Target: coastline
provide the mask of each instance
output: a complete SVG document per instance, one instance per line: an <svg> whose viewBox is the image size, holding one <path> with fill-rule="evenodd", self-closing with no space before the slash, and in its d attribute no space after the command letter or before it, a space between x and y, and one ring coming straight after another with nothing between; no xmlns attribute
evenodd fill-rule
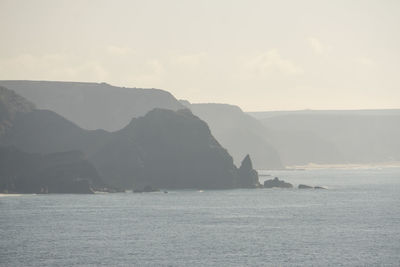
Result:
<svg viewBox="0 0 400 267"><path fill-rule="evenodd" d="M0 197L13 197L13 196L15 197L25 195L30 195L28 194L11 193L0 193Z"/></svg>
<svg viewBox="0 0 400 267"><path fill-rule="evenodd" d="M287 166L286 168L289 170L305 170L326 169L370 169L391 168L400 168L400 161L395 161L391 162L372 163L346 164L325 164L309 163L305 165L297 165Z"/></svg>

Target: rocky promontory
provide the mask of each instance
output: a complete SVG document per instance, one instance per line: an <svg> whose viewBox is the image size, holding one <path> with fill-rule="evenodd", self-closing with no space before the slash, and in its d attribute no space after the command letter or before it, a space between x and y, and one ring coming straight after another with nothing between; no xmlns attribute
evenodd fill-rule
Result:
<svg viewBox="0 0 400 267"><path fill-rule="evenodd" d="M0 120L0 126L7 124L6 131L0 138L0 145L7 146L13 146L23 153L46 155L68 151L79 151L83 156L76 157L93 167L108 186L121 190L142 189L146 186L163 189L212 189L253 188L259 186L258 175L252 166L250 156L246 156L239 170L234 164L232 158L226 149L214 138L207 124L196 116L189 109L182 109L177 111L156 108L150 111L144 116L132 119L127 126L117 132L109 132L102 130L91 131L83 129L54 112L47 110L26 110L15 115L12 121L8 120ZM77 171L64 178L64 173L69 173L70 169L65 166L65 172L61 171L64 167L51 170L55 171L50 181L58 181L61 185L52 191L59 191L66 187L59 178L81 180L82 176ZM8 111L15 107L15 103L7 100L0 103L0 110ZM38 191L35 185L30 189L24 191ZM6 88L0 94L11 93ZM74 170L80 170L75 165ZM28 166L22 169L29 170ZM29 182L25 183L29 187ZM44 189L39 191L49 191Z"/></svg>

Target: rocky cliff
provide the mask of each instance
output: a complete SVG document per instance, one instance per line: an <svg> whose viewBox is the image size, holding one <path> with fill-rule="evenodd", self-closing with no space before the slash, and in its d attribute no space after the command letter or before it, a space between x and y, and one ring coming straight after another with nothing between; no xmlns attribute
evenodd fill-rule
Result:
<svg viewBox="0 0 400 267"><path fill-rule="evenodd" d="M186 109L175 111L164 109L154 109L142 117L132 119L127 126L117 132L109 132L102 130L93 131L85 130L52 111L44 110L34 110L24 113L19 113L15 118L8 132L0 138L0 145L14 146L23 151L34 153L53 153L74 150L82 151L87 158L96 167L106 184L124 189L139 188L149 186L156 188L168 188L221 189L239 187L246 183L246 187L254 183L255 175L247 167L245 173L252 174L247 177L251 182L243 182L246 176L241 175L239 184L239 175L232 158L229 154L212 135L206 123Z"/></svg>
<svg viewBox="0 0 400 267"><path fill-rule="evenodd" d="M242 159L248 154L252 155L253 163L256 169L282 169L283 167L277 150L270 144L269 137L269 130L261 124L258 120L246 114L237 106L225 104L191 104L187 101L180 101L184 104L197 116L198 116L208 124L212 133L216 138L228 151L233 157L236 164L239 165Z"/></svg>

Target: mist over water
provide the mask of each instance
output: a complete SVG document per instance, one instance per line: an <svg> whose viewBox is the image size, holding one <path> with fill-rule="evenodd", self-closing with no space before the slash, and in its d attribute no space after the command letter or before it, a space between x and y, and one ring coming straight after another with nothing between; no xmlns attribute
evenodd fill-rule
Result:
<svg viewBox="0 0 400 267"><path fill-rule="evenodd" d="M247 189L212 191L171 191L167 193L133 194L129 193L84 195L23 195L12 197L0 197L0 265L11 266L103 265L122 266L130 265L143 266L285 266L289 265L342 266L367 265L399 266L400 261L400 227L400 168L376 169L285 171L265 172L297 185L301 183L326 186L329 190L265 189L254 190Z"/></svg>

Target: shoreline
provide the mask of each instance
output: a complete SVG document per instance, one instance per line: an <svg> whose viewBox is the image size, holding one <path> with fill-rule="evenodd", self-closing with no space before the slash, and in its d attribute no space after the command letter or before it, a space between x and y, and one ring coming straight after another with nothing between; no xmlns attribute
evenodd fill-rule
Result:
<svg viewBox="0 0 400 267"><path fill-rule="evenodd" d="M25 195L30 195L28 194L12 193L0 193L0 197L13 197L13 196L15 197Z"/></svg>
<svg viewBox="0 0 400 267"><path fill-rule="evenodd" d="M400 162L395 161L397 162L390 162L374 163L370 163L362 164L364 163L356 164L321 164L311 163L304 165L297 165L287 166L288 171L289 170L307 170L328 169L344 169L342 170L349 169L370 169L391 168L400 168Z"/></svg>

